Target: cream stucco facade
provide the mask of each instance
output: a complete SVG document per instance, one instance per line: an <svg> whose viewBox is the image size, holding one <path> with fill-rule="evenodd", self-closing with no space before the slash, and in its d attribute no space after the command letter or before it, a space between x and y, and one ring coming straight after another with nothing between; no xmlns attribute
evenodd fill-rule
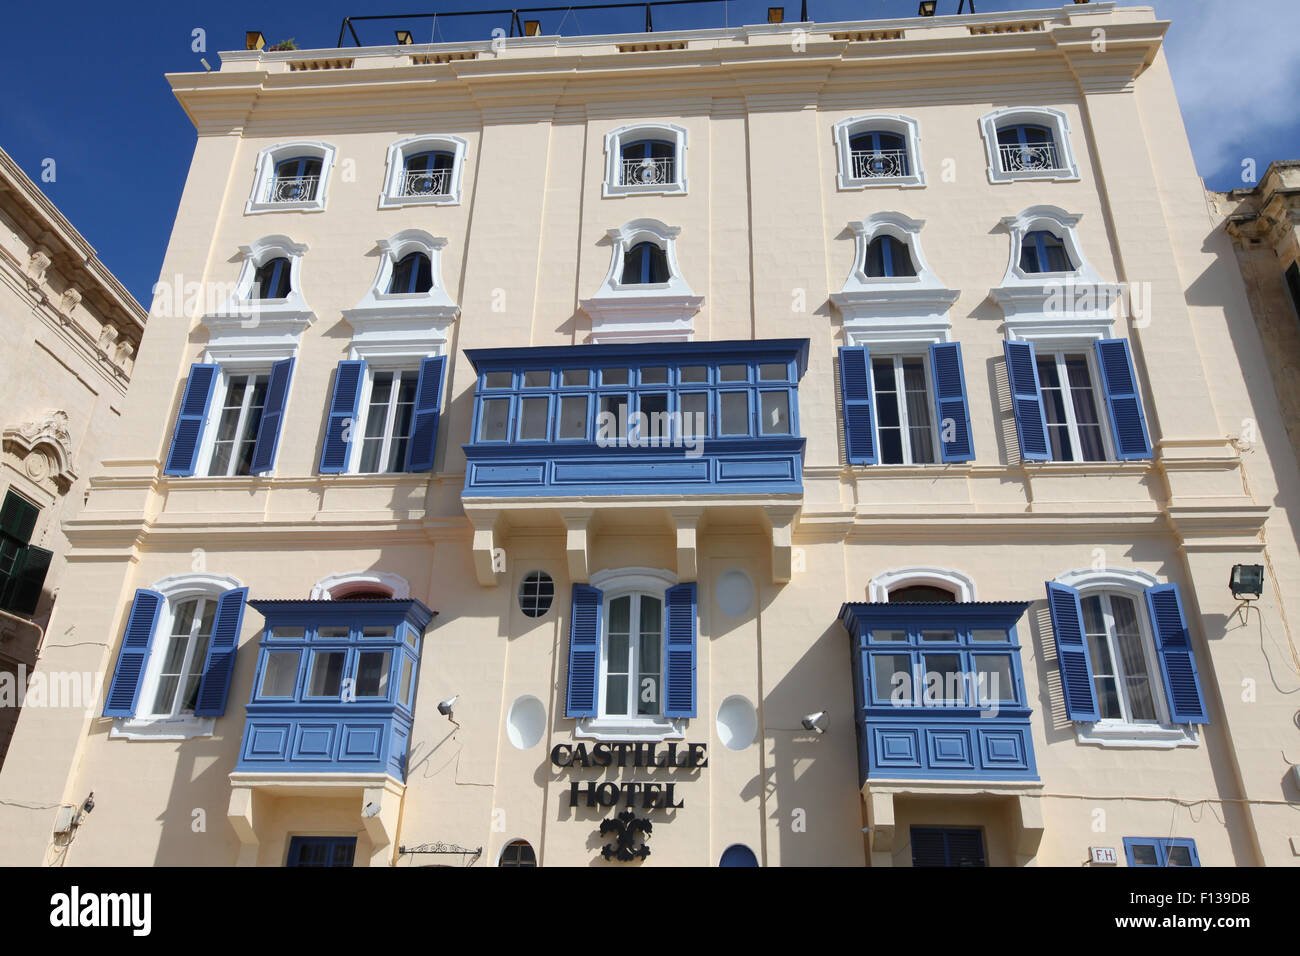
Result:
<svg viewBox="0 0 1300 956"><path fill-rule="evenodd" d="M168 78L200 135L160 276L221 291L198 298L158 296L112 452L93 478L85 512L65 524L75 601L60 601L54 632L39 667L114 679L134 593L248 589L251 600L343 597L349 585L429 607L403 773L249 769L246 733L263 635L258 610L245 613L224 714L144 725L85 706L24 709L0 782L0 860L15 864L285 864L294 837L354 837L357 865L496 864L509 843L526 840L541 865L602 865L600 824L612 808L570 806L571 784L672 782L679 809L650 809L649 865L713 865L737 843L764 865L911 865L917 828L976 830L989 865L1084 865L1094 845L1124 851L1124 838L1190 838L1204 866L1300 863L1296 714L1300 482L1229 237L1207 214L1152 11L1101 3L1036 12L846 24L745 27L640 37L530 38L491 43L224 55L220 71ZM670 494L616 475L591 489L471 492L485 425L483 369L508 355L466 350L611 349L630 338L686 360L713 344L808 340L797 396L801 491L715 487ZM841 605L888 602L891 587L940 586L961 602L1026 602L1014 625L1034 765L1018 774L886 774L860 767L854 668ZM556 767L551 758L611 736L565 715L580 586L642 594L695 582L693 714L640 734L705 745L707 766L673 769ZM1207 720L1109 731L1069 717L1045 581L1128 589L1178 585ZM1152 451L1123 461L1108 430L1101 461L1023 460L1003 349L1009 339L1090 355L1095 339L1127 340ZM973 454L950 463L848 464L838 348L867 345L873 356L958 341ZM433 469L395 474L320 473L342 361L445 357ZM239 476L170 475L177 415L198 363L257 370L294 359L271 470ZM1054 229L1080 278L1109 305L1054 316L1011 241ZM456 155L454 195L444 202L391 202L393 144L424 135ZM925 175L844 177L837 123L882 115ZM611 194L610 133L647 126L677 151L666 187ZM994 140L1004 121L1050 128L1059 153L1046 174L1007 175ZM243 282L274 256L292 265L292 292L253 316L228 318ZM873 228L912 242L916 281L874 282L860 268ZM379 282L413 241L433 259L434 288L421 299L386 300ZM266 204L267 164L303 153L322 163L309 200ZM664 246L672 278L647 292L618 278L620 243ZM1264 565L1264 593L1243 612L1226 585L1233 564ZM520 587L535 570L551 576L555 601L537 617L523 612ZM55 832L60 806L78 807L92 790L96 808L72 831ZM398 851L439 844L472 852L429 856ZM595 322L616 330L589 347Z"/></svg>

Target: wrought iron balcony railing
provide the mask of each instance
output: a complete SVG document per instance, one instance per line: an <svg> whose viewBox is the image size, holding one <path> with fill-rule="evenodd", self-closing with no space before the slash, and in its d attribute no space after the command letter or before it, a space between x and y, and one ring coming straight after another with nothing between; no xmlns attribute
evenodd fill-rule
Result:
<svg viewBox="0 0 1300 956"><path fill-rule="evenodd" d="M633 186L640 185L670 185L676 182L674 158L660 158L624 159L622 163L622 178L621 185Z"/></svg>
<svg viewBox="0 0 1300 956"><path fill-rule="evenodd" d="M1055 143L1045 143L1021 146L1017 145L1003 144L998 147L1001 165L1004 172L1039 171L1050 171L1063 169Z"/></svg>
<svg viewBox="0 0 1300 956"><path fill-rule="evenodd" d="M404 172L399 193L407 197L436 196L445 196L450 194L451 182L451 169L434 169L430 170L409 170Z"/></svg>
<svg viewBox="0 0 1300 956"><path fill-rule="evenodd" d="M264 201L270 203L284 203L309 202L316 198L320 180L318 175L297 177L277 177L271 180L268 189L268 193Z"/></svg>
<svg viewBox="0 0 1300 956"><path fill-rule="evenodd" d="M891 150L887 151L854 151L850 153L852 164L852 176L856 179L899 177L909 175L907 153L903 150Z"/></svg>

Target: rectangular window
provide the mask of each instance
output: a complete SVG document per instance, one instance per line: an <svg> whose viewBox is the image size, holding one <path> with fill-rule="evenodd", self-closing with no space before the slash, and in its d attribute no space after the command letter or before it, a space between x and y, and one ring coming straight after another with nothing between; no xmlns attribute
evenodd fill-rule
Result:
<svg viewBox="0 0 1300 956"><path fill-rule="evenodd" d="M671 430L668 415L668 395L664 393L639 394L639 406L640 418L638 422L639 437L643 440L648 440L655 443L665 444L671 440Z"/></svg>
<svg viewBox="0 0 1300 956"><path fill-rule="evenodd" d="M399 702L406 706L410 707L410 695L414 666L410 657L403 656L400 683L400 693Z"/></svg>
<svg viewBox="0 0 1300 956"><path fill-rule="evenodd" d="M682 417L682 433L684 437L708 437L711 433L712 424L709 419L709 397L707 393L685 393L680 396L680 409Z"/></svg>
<svg viewBox="0 0 1300 956"><path fill-rule="evenodd" d="M720 422L719 434L724 435L742 436L749 434L749 398L747 392L722 392L719 396Z"/></svg>
<svg viewBox="0 0 1300 956"><path fill-rule="evenodd" d="M1124 837L1123 841L1128 865L1138 867L1197 867L1201 866L1194 840L1189 838L1138 838Z"/></svg>
<svg viewBox="0 0 1300 956"><path fill-rule="evenodd" d="M545 397L530 397L521 399L520 404L519 427L518 439L528 441L546 441L549 418L549 399Z"/></svg>
<svg viewBox="0 0 1300 956"><path fill-rule="evenodd" d="M1136 605L1132 599L1121 594L1103 593L1082 596L1081 601L1085 634L1088 644L1100 715L1103 720L1120 720L1130 722L1156 722L1157 716L1144 641L1139 628Z"/></svg>
<svg viewBox="0 0 1300 956"><path fill-rule="evenodd" d="M589 370L585 369L565 369L562 373L562 379L561 383L563 387L587 387L590 385L591 375Z"/></svg>
<svg viewBox="0 0 1300 956"><path fill-rule="evenodd" d="M174 605L171 631L158 676L152 714L170 716L194 711L216 610L216 600L196 599Z"/></svg>
<svg viewBox="0 0 1300 956"><path fill-rule="evenodd" d="M663 601L659 598L643 593L613 597L608 604L603 707L601 712L606 716L620 716L658 717L662 712L663 634Z"/></svg>
<svg viewBox="0 0 1300 956"><path fill-rule="evenodd" d="M685 366L680 368L679 373L679 381L684 384L700 384L708 382L708 369L704 366Z"/></svg>
<svg viewBox="0 0 1300 956"><path fill-rule="evenodd" d="M258 697L269 698L292 698L294 694L300 658L299 651L279 651L267 653L265 667Z"/></svg>
<svg viewBox="0 0 1300 956"><path fill-rule="evenodd" d="M249 476L254 447L264 407L269 378L267 374L226 375L224 395L219 411L216 432L208 472L209 476Z"/></svg>
<svg viewBox="0 0 1300 956"><path fill-rule="evenodd" d="M927 367L923 358L894 356L872 359L872 378L875 394L879 461L883 464L928 464L937 461Z"/></svg>
<svg viewBox="0 0 1300 956"><path fill-rule="evenodd" d="M529 370L524 373L523 387L527 388L549 388L551 384L551 374L549 370Z"/></svg>
<svg viewBox="0 0 1300 956"><path fill-rule="evenodd" d="M986 863L981 830L972 829L910 827L913 867L985 867Z"/></svg>
<svg viewBox="0 0 1300 956"><path fill-rule="evenodd" d="M364 651L359 654L355 690L356 696L370 698L378 697L388 698L388 684L392 658L390 650L382 651Z"/></svg>
<svg viewBox="0 0 1300 956"><path fill-rule="evenodd" d="M342 651L318 651L313 653L309 683L308 696L336 698L340 695L346 652Z"/></svg>
<svg viewBox="0 0 1300 956"><path fill-rule="evenodd" d="M510 388L513 383L513 373L509 372L494 371L486 373L484 377L484 387L489 389Z"/></svg>
<svg viewBox="0 0 1300 956"><path fill-rule="evenodd" d="M1107 461L1097 395L1089 357L1083 353L1058 352L1037 354L1037 364L1043 408L1048 431L1052 461Z"/></svg>
<svg viewBox="0 0 1300 956"><path fill-rule="evenodd" d="M588 399L586 395L563 395L560 399L559 423L557 433L558 439L572 439L581 440L587 438Z"/></svg>
<svg viewBox="0 0 1300 956"><path fill-rule="evenodd" d="M952 612L958 605L928 607L920 605L907 612L908 620L882 620L879 626L872 625L864 634L871 649L867 664L871 672L866 676L872 699L861 704L866 707L901 706L926 708L985 707L995 704L1020 706L1023 701L1019 668L1019 649L1012 629L988 627L969 627ZM901 690L897 690L901 674L908 678ZM981 620L975 610L973 623L990 623Z"/></svg>
<svg viewBox="0 0 1300 956"><path fill-rule="evenodd" d="M9 491L5 496L3 506L0 510L0 605L10 610L19 610L11 605L10 601L22 575L23 553L30 550L30 541L36 525L40 509L15 492Z"/></svg>
<svg viewBox="0 0 1300 956"><path fill-rule="evenodd" d="M291 838L288 856L287 867L351 867L354 861L356 837L306 837L296 836Z"/></svg>
<svg viewBox="0 0 1300 956"><path fill-rule="evenodd" d="M510 399L486 399L482 403L478 441L505 441L508 436L508 424L510 404Z"/></svg>
<svg viewBox="0 0 1300 956"><path fill-rule="evenodd" d="M789 394L784 391L762 391L760 395L760 435L789 435L791 431L789 403Z"/></svg>
<svg viewBox="0 0 1300 956"><path fill-rule="evenodd" d="M912 656L905 654L876 654L871 657L874 674L874 695L877 703L891 703L910 704L914 702L912 664Z"/></svg>
<svg viewBox="0 0 1300 956"><path fill-rule="evenodd" d="M980 704L985 705L994 703L1013 702L1017 699L1018 693L1014 683L1013 669L1010 658L1006 655L976 654L973 658L975 669L975 690Z"/></svg>
<svg viewBox="0 0 1300 956"><path fill-rule="evenodd" d="M418 371L374 371L372 378L369 400L366 407L360 462L358 468L360 473L393 473L404 471L419 375Z"/></svg>

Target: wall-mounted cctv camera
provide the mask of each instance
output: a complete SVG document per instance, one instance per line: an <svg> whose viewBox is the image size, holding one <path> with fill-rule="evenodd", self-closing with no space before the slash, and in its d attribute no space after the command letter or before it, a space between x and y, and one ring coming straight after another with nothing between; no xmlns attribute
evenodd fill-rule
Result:
<svg viewBox="0 0 1300 956"><path fill-rule="evenodd" d="M380 805L372 801L364 806L362 813L363 817L368 818L372 818L378 815L380 811Z"/></svg>
<svg viewBox="0 0 1300 956"><path fill-rule="evenodd" d="M828 714L824 711L820 711L804 717L801 722L804 729L815 732L818 734L824 734L826 729L822 726Z"/></svg>
<svg viewBox="0 0 1300 956"><path fill-rule="evenodd" d="M440 714L450 717L455 703L458 699L458 695L442 701L436 706Z"/></svg>

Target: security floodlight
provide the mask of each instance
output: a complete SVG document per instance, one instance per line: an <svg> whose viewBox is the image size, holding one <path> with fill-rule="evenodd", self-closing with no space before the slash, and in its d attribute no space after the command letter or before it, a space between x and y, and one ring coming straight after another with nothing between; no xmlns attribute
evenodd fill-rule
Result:
<svg viewBox="0 0 1300 956"><path fill-rule="evenodd" d="M918 9L918 16L931 17L935 15L936 9L936 4L937 0L921 0Z"/></svg>
<svg viewBox="0 0 1300 956"><path fill-rule="evenodd" d="M450 717L455 703L458 699L458 695L442 701L436 706L440 714Z"/></svg>
<svg viewBox="0 0 1300 956"><path fill-rule="evenodd" d="M1264 569L1262 565L1249 565L1237 564L1232 567L1229 585L1234 598L1241 600L1253 600L1261 596L1262 592Z"/></svg>
<svg viewBox="0 0 1300 956"><path fill-rule="evenodd" d="M95 804L93 798L93 790L83 803L81 810L83 814L87 814L93 811Z"/></svg>
<svg viewBox="0 0 1300 956"><path fill-rule="evenodd" d="M821 711L805 716L801 721L803 728L807 730L812 731L820 735L825 733L825 729L820 725L825 719L827 715L826 711Z"/></svg>
<svg viewBox="0 0 1300 956"><path fill-rule="evenodd" d="M411 45L413 42L413 38L411 32L407 30L395 30L396 41L398 45Z"/></svg>
<svg viewBox="0 0 1300 956"><path fill-rule="evenodd" d="M783 22L784 18L784 7L769 7L767 11L767 22L770 24L779 24Z"/></svg>
<svg viewBox="0 0 1300 956"><path fill-rule="evenodd" d="M265 45L265 39L263 35L260 31L246 31L246 50L255 51L261 50Z"/></svg>

